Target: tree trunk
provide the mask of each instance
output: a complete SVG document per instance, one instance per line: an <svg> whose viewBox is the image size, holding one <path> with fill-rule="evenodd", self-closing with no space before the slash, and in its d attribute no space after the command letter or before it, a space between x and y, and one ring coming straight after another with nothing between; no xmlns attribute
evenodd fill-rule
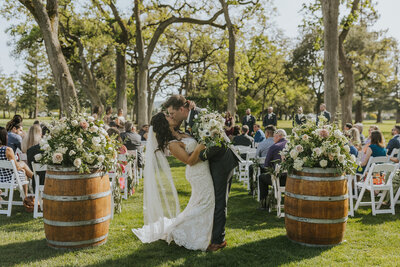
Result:
<svg viewBox="0 0 400 267"><path fill-rule="evenodd" d="M400 106L398 105L397 104L396 115L396 123L400 123Z"/></svg>
<svg viewBox="0 0 400 267"><path fill-rule="evenodd" d="M378 109L377 118L376 123L382 123L382 109Z"/></svg>
<svg viewBox="0 0 400 267"><path fill-rule="evenodd" d="M353 0L351 12L349 16L339 37L339 65L343 75L344 79L344 88L343 92L341 96L342 124L342 129L346 125L344 124L352 122L352 104L354 92L355 83L354 78L353 68L351 60L346 58L346 52L344 46L344 42L350 30L350 26L351 26L353 22L353 18L356 17L360 0Z"/></svg>
<svg viewBox="0 0 400 267"><path fill-rule="evenodd" d="M324 26L324 100L327 106L327 110L331 113L332 121L336 121L336 115L338 104L339 95L338 90L338 22L339 4L339 0L321 0L322 6Z"/></svg>
<svg viewBox="0 0 400 267"><path fill-rule="evenodd" d="M34 118L36 119L38 115L39 103L38 86L38 68L36 65L35 72L36 72L35 75L35 101L34 114Z"/></svg>
<svg viewBox="0 0 400 267"><path fill-rule="evenodd" d="M116 103L117 109L122 109L125 117L127 114L127 108L126 87L126 53L125 49L123 49L117 48L116 54L116 86L117 96Z"/></svg>
<svg viewBox="0 0 400 267"><path fill-rule="evenodd" d="M33 15L41 30L45 44L50 66L51 67L55 82L59 91L61 111L65 113L66 117L70 115L73 109L79 110L79 104L74 84L64 56L62 53L61 46L58 37L58 25L59 21L58 12L58 0L47 0L46 6L40 1L19 0L30 12Z"/></svg>
<svg viewBox="0 0 400 267"><path fill-rule="evenodd" d="M361 99L357 101L356 105L355 118L355 123L361 123L363 120L363 95L360 95Z"/></svg>
<svg viewBox="0 0 400 267"><path fill-rule="evenodd" d="M220 0L228 30L229 36L229 54L227 66L228 74L228 103L227 108L233 117L237 111L236 102L236 91L235 68L235 56L236 44L235 27L232 23L229 14L228 4L224 0Z"/></svg>

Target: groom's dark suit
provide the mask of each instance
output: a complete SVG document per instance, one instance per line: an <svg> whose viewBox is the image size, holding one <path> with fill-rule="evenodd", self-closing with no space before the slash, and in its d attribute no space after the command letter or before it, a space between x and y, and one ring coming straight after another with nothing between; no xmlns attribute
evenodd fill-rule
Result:
<svg viewBox="0 0 400 267"><path fill-rule="evenodd" d="M211 147L210 149L202 151L200 155L201 161L209 160L210 170L213 181L215 197L215 205L213 225L211 244L220 244L224 242L225 232L226 216L227 210L226 210L228 195L231 186L233 169L238 165L238 160L234 153L228 147ZM189 123L185 122L185 131L192 127L194 123L193 120L198 111L192 109L189 119Z"/></svg>

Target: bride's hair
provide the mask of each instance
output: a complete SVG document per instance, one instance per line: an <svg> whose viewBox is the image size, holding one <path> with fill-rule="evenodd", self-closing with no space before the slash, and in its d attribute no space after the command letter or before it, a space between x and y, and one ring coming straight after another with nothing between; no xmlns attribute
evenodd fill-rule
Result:
<svg viewBox="0 0 400 267"><path fill-rule="evenodd" d="M152 117L150 124L151 125L153 126L153 130L156 136L156 137L158 144L158 149L162 151L165 151L165 147L166 149L168 145L168 142L174 139L175 139L170 129L170 126L167 119L166 120L166 115L162 112L158 113Z"/></svg>

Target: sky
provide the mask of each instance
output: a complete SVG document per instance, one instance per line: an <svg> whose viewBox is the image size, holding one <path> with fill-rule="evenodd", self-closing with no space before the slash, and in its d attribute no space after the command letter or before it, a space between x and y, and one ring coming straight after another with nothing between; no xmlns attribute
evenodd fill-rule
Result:
<svg viewBox="0 0 400 267"><path fill-rule="evenodd" d="M302 17L299 12L303 3L308 3L313 1L311 0L275 0L274 3L277 8L278 14L274 19L277 27L281 28L286 36L293 38L298 37L298 26L301 22ZM398 40L400 40L400 19L398 13L400 9L400 0L379 0L376 9L381 16L377 23L374 26L374 30L381 30L388 29L388 35L394 37ZM12 48L6 45L12 39L4 32L11 23L2 18L0 18L0 72L9 75L16 72L20 72L24 69L23 62L10 56Z"/></svg>

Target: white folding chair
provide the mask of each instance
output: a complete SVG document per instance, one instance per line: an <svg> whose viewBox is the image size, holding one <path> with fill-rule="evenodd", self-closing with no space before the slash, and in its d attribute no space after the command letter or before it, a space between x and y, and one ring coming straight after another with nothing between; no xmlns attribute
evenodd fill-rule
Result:
<svg viewBox="0 0 400 267"><path fill-rule="evenodd" d="M348 187L348 191L349 209L349 215L353 217L354 217L354 211L353 194L353 184L354 180L353 175L346 175L347 183Z"/></svg>
<svg viewBox="0 0 400 267"><path fill-rule="evenodd" d="M362 174L358 173L357 173L352 177L353 179L353 186L354 184L353 191L354 192L353 197L354 199L358 199L358 191L362 189L358 186L360 184L359 181L362 181L364 177L366 177L370 168L371 165L375 163L375 164L379 164L391 162L390 161L388 156L373 157L371 156Z"/></svg>
<svg viewBox="0 0 400 267"><path fill-rule="evenodd" d="M359 186L361 187L361 191L358 197L354 210L358 210L359 206L371 205L372 209L372 215L387 213L395 214L394 205L393 186L392 182L393 178L396 173L398 168L398 164L394 164L388 163L379 164L373 163L364 182L359 182ZM389 209L380 209L387 192L389 192L390 200L390 204L391 204ZM374 184L373 178L377 175L384 175L384 180L383 178L382 184ZM371 200L363 203L362 199L366 190L370 190ZM375 200L375 191L383 191L378 194L379 199L377 203Z"/></svg>
<svg viewBox="0 0 400 267"><path fill-rule="evenodd" d="M123 199L128 199L128 188L129 190L128 177L131 176L132 176L132 164L128 159L125 154L119 154L118 157L118 161L123 161L128 163L125 166L125 170L122 174L122 176L124 179L124 188Z"/></svg>
<svg viewBox="0 0 400 267"><path fill-rule="evenodd" d="M41 210L43 210L43 205L42 198L44 187L45 186L40 184L40 178L37 172L47 171L47 165L42 165L38 163L32 163L33 174L35 181L35 190L34 195L35 193L34 209L33 218L43 217L43 212L38 212L38 207L40 203Z"/></svg>
<svg viewBox="0 0 400 267"><path fill-rule="evenodd" d="M276 202L277 217L284 217L285 215L282 211L283 207L284 209L284 204L282 204L282 194L286 193L285 192L285 186L281 186L280 183L279 177L276 175L278 174L280 169L280 165L276 163L275 167L275 171L271 176L272 185L274 193L274 197L275 197L277 204Z"/></svg>
<svg viewBox="0 0 400 267"><path fill-rule="evenodd" d="M239 160L238 171L238 178L239 182L244 182L246 177L246 170L247 162L246 160L242 160L242 157L240 161ZM234 146L234 148L239 155L241 156L243 154L247 154L248 151L252 149L251 148L250 146L245 146L237 145L239 146ZM236 175L236 172L235 173Z"/></svg>
<svg viewBox="0 0 400 267"><path fill-rule="evenodd" d="M3 192L2 196L9 197L7 201L4 200L0 201L0 204L7 204L7 210L0 210L0 214L6 214L8 217L12 215L11 214L12 205L23 205L23 201L13 201L13 199L14 189L18 189L20 192L21 199L23 200L25 199L25 195L24 191L23 186L29 184L28 178L24 180L26 181L21 181L19 175L19 173L17 169L14 161L2 160L0 160L0 168L5 169L12 170L13 174L11 180L8 182L0 182L0 188L5 189L5 192Z"/></svg>
<svg viewBox="0 0 400 267"><path fill-rule="evenodd" d="M110 187L112 192L111 199L111 218L113 218L114 212L114 205L115 207L114 200L114 188L117 175L116 168L114 168L114 169L107 173L109 177L110 181Z"/></svg>
<svg viewBox="0 0 400 267"><path fill-rule="evenodd" d="M391 157L395 157L395 155L397 155L399 153L400 149L398 148L394 148L389 156L391 159Z"/></svg>
<svg viewBox="0 0 400 267"><path fill-rule="evenodd" d="M250 173L250 167L253 163L253 161L256 157L256 149L251 149L247 151L246 156L245 168L244 175L244 179L243 181L245 186L247 183L247 190L250 190L250 178L251 180Z"/></svg>

